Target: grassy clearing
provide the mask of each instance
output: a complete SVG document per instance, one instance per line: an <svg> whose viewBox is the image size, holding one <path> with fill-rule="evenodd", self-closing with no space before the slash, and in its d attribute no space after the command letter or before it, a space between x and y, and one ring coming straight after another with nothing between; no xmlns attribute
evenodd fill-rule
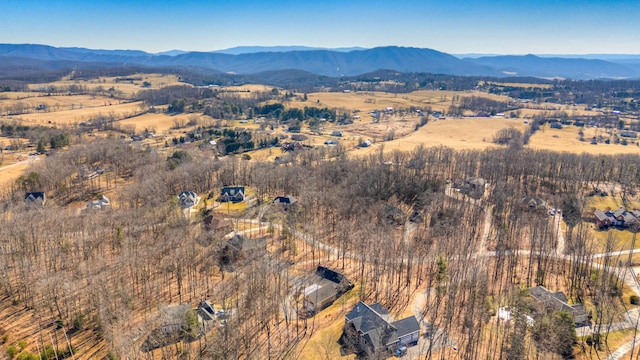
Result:
<svg viewBox="0 0 640 360"><path fill-rule="evenodd" d="M139 112L143 106L142 102L133 102L129 103L124 103L113 105L77 108L72 110L66 110L54 112L42 113L33 113L14 117L23 121L28 125L44 125L48 124L61 125L79 124L81 122L88 121L92 117L103 115L113 115L117 117L133 115Z"/></svg>
<svg viewBox="0 0 640 360"><path fill-rule="evenodd" d="M405 94L395 94L379 92L353 92L349 93L327 92L309 93L307 101L292 101L287 106L302 108L306 106L327 107L331 107L353 110L359 110L364 113L359 114L365 120L371 120L371 117L366 112L383 109L388 107L401 108L407 108L412 106L424 108L430 107L434 110L442 111L446 111L451 104L452 96L475 96L504 101L509 101L508 97L473 91L456 92L451 91L425 90L421 90Z"/></svg>
<svg viewBox="0 0 640 360"><path fill-rule="evenodd" d="M202 116L190 114L168 115L165 113L149 113L129 118L118 122L122 127L133 127L136 133L142 132L145 129L156 132L156 134L168 134L173 129L180 126L180 124L188 124L191 117L195 115L199 120Z"/></svg>
<svg viewBox="0 0 640 360"><path fill-rule="evenodd" d="M624 344L632 340L634 336L634 332L632 328L627 330L615 331L608 334L606 342L606 347L599 351L597 351L586 344L586 338L578 337L578 343L574 348L575 359L604 359L611 353L609 352L617 349ZM621 359L630 359L629 354ZM609 351L606 351L608 347Z"/></svg>
<svg viewBox="0 0 640 360"><path fill-rule="evenodd" d="M633 144L625 145L600 143L596 145L590 144L590 139L599 134L605 136L606 134L603 129L591 128L583 128L585 141L579 141L579 132L581 128L573 126L568 126L562 129L552 129L545 125L531 137L529 147L536 149L540 149L561 152L583 153L596 154L625 154L629 153L640 154L640 146Z"/></svg>
<svg viewBox="0 0 640 360"><path fill-rule="evenodd" d="M475 118L471 119L439 120L432 121L417 131L403 138L384 143L384 151L398 150L403 151L411 151L417 146L421 145L430 146L445 146L460 150L467 149L477 149L496 148L499 146L492 143L492 138L498 130L508 127L514 127L523 131L526 125L521 122L507 119L496 119ZM369 154L373 152L379 151L380 144L375 144L369 148L357 150L357 154Z"/></svg>
<svg viewBox="0 0 640 360"><path fill-rule="evenodd" d="M594 227L592 231L594 244L595 249L600 253L605 252L608 238L611 237L613 245L613 251L628 250L632 248L633 234L631 231L615 229L601 230L596 230L593 224L588 224L588 226ZM634 248L640 248L640 237L637 237L636 243ZM626 260L627 256L623 254L622 259Z"/></svg>
<svg viewBox="0 0 640 360"><path fill-rule="evenodd" d="M590 211L592 208L604 210L610 209L613 210L617 209L621 207L627 207L630 209L640 208L640 201L629 201L626 203L623 201L621 196L592 196L587 199L585 208Z"/></svg>
<svg viewBox="0 0 640 360"><path fill-rule="evenodd" d="M26 163L22 164L15 165L5 168L0 167L0 188L7 188L15 183L16 180L29 168L30 164Z"/></svg>
<svg viewBox="0 0 640 360"><path fill-rule="evenodd" d="M45 105L48 113L66 110L70 110L79 108L92 107L108 106L121 103L121 100L108 97L87 95L57 95L49 96L39 93L24 93L17 99L10 99L0 100L0 110L6 110L16 106L23 108L35 109L41 105Z"/></svg>
<svg viewBox="0 0 640 360"><path fill-rule="evenodd" d="M115 90L129 95L141 90L144 90L143 86L144 82L150 83L152 88L157 88L174 85L188 85L178 81L178 77L174 75L150 74L136 74L125 77L133 80L116 81L122 77L102 77L97 79L83 80L73 80L65 79L50 83L33 84L29 85L29 89L36 90L50 86L59 87L67 87L72 85L83 86L90 90L101 88L105 90L112 88Z"/></svg>

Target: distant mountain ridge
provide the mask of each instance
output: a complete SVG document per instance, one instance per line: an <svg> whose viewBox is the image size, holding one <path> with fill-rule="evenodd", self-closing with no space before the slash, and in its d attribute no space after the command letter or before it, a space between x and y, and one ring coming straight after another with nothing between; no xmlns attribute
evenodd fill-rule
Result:
<svg viewBox="0 0 640 360"><path fill-rule="evenodd" d="M353 48L334 49L330 50L296 46L268 47L251 46L234 48L212 52L187 52L176 50L153 54L138 50L96 50L73 47L61 48L35 44L0 44L0 65L12 58L12 64L19 58L48 62L113 64L113 66L132 65L159 67L191 67L240 74L253 74L272 71L299 70L323 76L337 77L357 75L382 70L389 70L408 73L417 72L464 76L528 76L546 78L596 79L640 78L640 57L631 55L612 61L576 58L569 55L565 57L542 57L533 55L515 56L484 56L460 58L433 49L390 46L367 49Z"/></svg>
<svg viewBox="0 0 640 360"><path fill-rule="evenodd" d="M548 78L596 79L605 78L635 78L640 77L640 73L631 67L618 63L597 59L593 59L550 57L542 57L529 54L521 56L490 56L475 58L465 58L465 60L478 64L493 67L507 74L522 76L530 76Z"/></svg>
<svg viewBox="0 0 640 360"><path fill-rule="evenodd" d="M358 50L366 50L365 48L359 47L328 48L317 47L301 46L238 46L230 48L212 51L210 52L215 53L220 53L236 55L243 54L251 53L268 52L278 52L301 51L326 50L332 51L343 52L348 52Z"/></svg>

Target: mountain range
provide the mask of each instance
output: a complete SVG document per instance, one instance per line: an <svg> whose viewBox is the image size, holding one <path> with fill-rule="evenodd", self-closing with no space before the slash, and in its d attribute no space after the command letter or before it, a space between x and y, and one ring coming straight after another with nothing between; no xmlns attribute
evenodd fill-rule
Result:
<svg viewBox="0 0 640 360"><path fill-rule="evenodd" d="M239 47L211 52L189 52L176 50L155 54L137 50L96 50L73 47L61 48L35 44L0 44L0 67L13 66L21 62L35 68L52 69L79 64L98 64L110 66L135 65L157 67L185 67L239 74L252 74L270 71L287 70L299 70L323 76L337 77L358 75L383 69L411 73L419 72L450 75L495 77L512 76L528 76L544 78L597 79L631 79L640 78L640 55L601 55L602 59L593 54L580 59L579 55L545 56L526 55L466 56L458 57L432 49L390 46L367 49L357 48L326 49L294 46L272 47Z"/></svg>

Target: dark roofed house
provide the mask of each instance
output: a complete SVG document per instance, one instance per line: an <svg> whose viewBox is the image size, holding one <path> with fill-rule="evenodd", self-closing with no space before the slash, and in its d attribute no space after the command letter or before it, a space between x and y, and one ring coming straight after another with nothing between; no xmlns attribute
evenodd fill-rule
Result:
<svg viewBox="0 0 640 360"><path fill-rule="evenodd" d="M218 214L209 214L203 221L203 225L206 230L215 234L222 234L224 235L234 230L233 222L231 220L225 219L222 215Z"/></svg>
<svg viewBox="0 0 640 360"><path fill-rule="evenodd" d="M637 138L637 133L634 131L624 130L620 132L620 136L622 137L631 138Z"/></svg>
<svg viewBox="0 0 640 360"><path fill-rule="evenodd" d="M342 274L323 266L318 266L311 280L312 284L304 290L304 297L303 302L304 304L303 315L312 315L331 305L338 298L353 287L353 284Z"/></svg>
<svg viewBox="0 0 640 360"><path fill-rule="evenodd" d="M368 358L380 356L390 353L404 346L413 346L417 344L419 336L420 328L416 318L412 316L398 321L394 321L387 311L378 303L369 306L360 301L350 312L345 315L345 324L343 330L343 339L350 344L355 346L360 353Z"/></svg>
<svg viewBox="0 0 640 360"><path fill-rule="evenodd" d="M245 200L245 186L226 186L221 189L221 194L219 198L219 202L240 202Z"/></svg>
<svg viewBox="0 0 640 360"><path fill-rule="evenodd" d="M588 317L585 309L582 304L568 304L568 300L566 296L563 292L552 292L543 286L529 287L529 294L542 311L568 311L573 317L575 324L578 325L588 322Z"/></svg>
<svg viewBox="0 0 640 360"><path fill-rule="evenodd" d="M215 325L213 325L217 319L215 308L214 304L213 304L207 300L203 300L197 307L196 312L199 318L199 323L200 321L204 332L206 332Z"/></svg>
<svg viewBox="0 0 640 360"><path fill-rule="evenodd" d="M276 205L280 205L284 210L288 210L292 208L297 203L297 199L295 197L291 196L279 196L274 199L273 204Z"/></svg>
<svg viewBox="0 0 640 360"><path fill-rule="evenodd" d="M31 206L44 206L46 201L46 196L44 192L27 192L24 198L26 205Z"/></svg>

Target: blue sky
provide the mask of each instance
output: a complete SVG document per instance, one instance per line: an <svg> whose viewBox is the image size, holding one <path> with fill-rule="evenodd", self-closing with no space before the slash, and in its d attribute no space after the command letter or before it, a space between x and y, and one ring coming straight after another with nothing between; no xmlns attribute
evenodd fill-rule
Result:
<svg viewBox="0 0 640 360"><path fill-rule="evenodd" d="M154 52L176 49L200 51L208 51L238 46L301 45L323 47L369 47L393 45L431 48L449 53L544 54L576 54L601 53L640 54L640 0L543 0L531 1L427 0L365 1L361 0L235 1L158 0L154 1L91 0L85 1L35 0L0 0L1 43L35 43L56 46L74 46L98 49L136 49Z"/></svg>

